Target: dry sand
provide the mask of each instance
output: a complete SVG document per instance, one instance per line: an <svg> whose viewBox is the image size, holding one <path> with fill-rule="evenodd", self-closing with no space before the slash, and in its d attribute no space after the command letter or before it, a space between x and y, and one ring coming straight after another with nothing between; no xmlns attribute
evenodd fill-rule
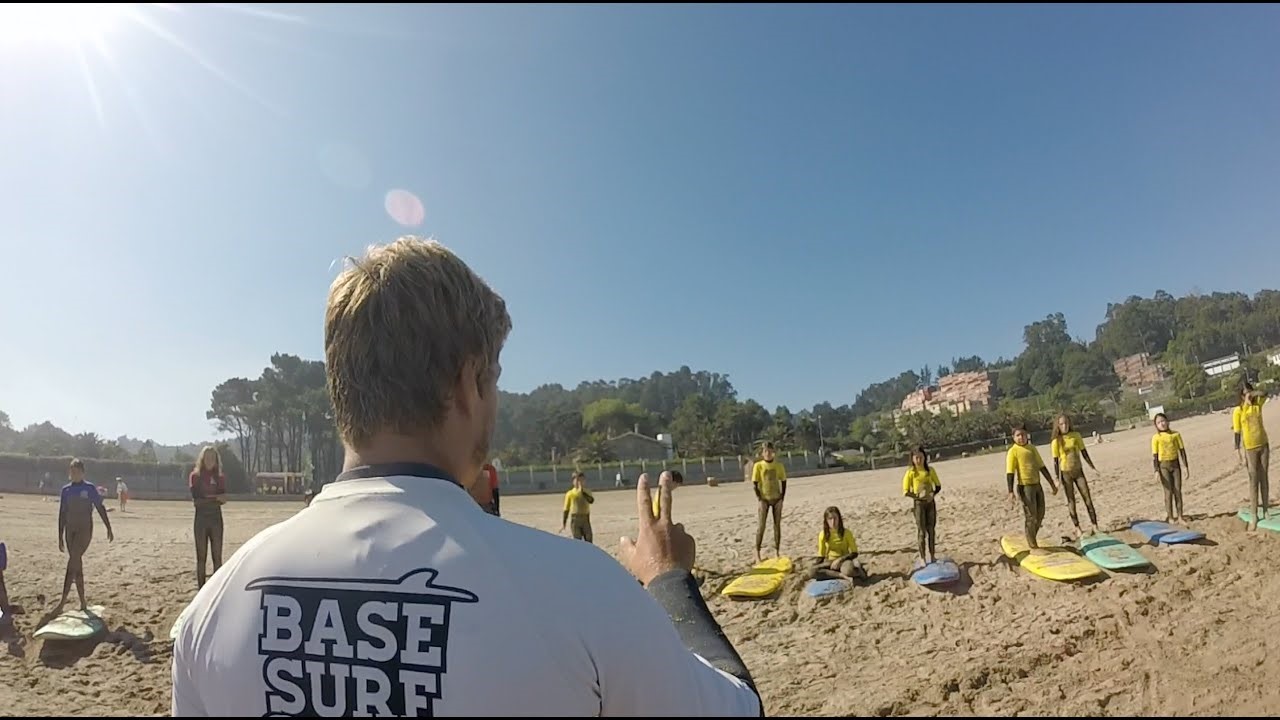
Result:
<svg viewBox="0 0 1280 720"><path fill-rule="evenodd" d="M951 592L925 590L907 579L916 540L909 502L900 496L902 469L792 480L786 508L783 552L796 557L813 553L823 507L838 504L857 535L872 578L832 602L814 608L801 599L802 580L792 576L777 599L735 603L717 595L733 574L746 569L753 555L754 501L748 486L688 487L675 495L674 512L699 541L699 560L710 605L751 668L771 715L1183 715L1272 714L1279 701L1280 620L1274 613L1280 585L1280 537L1263 530L1251 535L1233 515L1246 500L1246 479L1232 448L1228 415L1220 413L1175 423L1188 443L1192 473L1184 488L1191 526L1208 534L1206 544L1140 549L1157 567L1155 574L1115 574L1089 585L1060 584L1035 577L1000 560L999 535L1021 530L1021 513L1005 506L1002 454L937 464L945 490L939 499L939 551L964 567L966 579ZM90 601L106 606L110 633L93 647L73 650L30 638L60 591L64 559L56 550L56 507L51 500L11 495L0 501L0 538L9 544L10 570L5 574L12 601L25 609L0 659L0 712L16 715L165 715L169 706L170 626L194 590L189 504L136 501L128 513L112 512L118 540L109 546L100 527L86 560ZM1132 543L1140 538L1124 529L1132 519L1162 518L1162 496L1150 466L1150 428L1116 433L1089 448L1100 470L1090 476L1101 524ZM634 531L634 493L601 491L592 512L596 540L613 553L618 536ZM228 554L258 531L296 511L300 504L238 503L226 507ZM559 496L527 496L504 499L507 519L554 531L560 523ZM1071 530L1063 495L1051 496L1043 539L1058 538ZM1273 433L1280 433L1280 403L1271 403L1266 414Z"/></svg>

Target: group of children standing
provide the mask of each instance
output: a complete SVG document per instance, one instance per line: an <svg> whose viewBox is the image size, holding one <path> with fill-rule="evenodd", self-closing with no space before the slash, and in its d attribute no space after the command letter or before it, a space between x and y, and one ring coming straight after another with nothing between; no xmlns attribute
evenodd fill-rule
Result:
<svg viewBox="0 0 1280 720"><path fill-rule="evenodd" d="M1024 513L1027 545L1038 548L1037 536L1045 514L1045 501L1040 479L1048 481L1052 495L1056 495L1059 483L1066 492L1070 517L1079 535L1083 533L1077 512L1077 495L1085 505L1093 533L1098 532L1097 514L1082 464L1097 472L1079 433L1073 430L1068 415L1059 415L1054 424L1051 449L1057 483L1050 474L1024 426L1013 429L1014 444L1006 455L1006 480L1011 506L1016 496L1021 502ZM1232 426L1237 452L1248 473L1250 502L1253 511L1249 529L1256 529L1257 521L1267 517L1269 502L1269 442L1260 413L1267 397L1246 381L1240 391L1239 401L1232 414ZM1189 461L1183 437L1171 428L1167 415L1158 412L1153 419L1155 430L1151 442L1152 461L1157 481L1163 489L1166 522L1184 521L1183 482L1190 477ZM917 522L923 538L925 522L931 523L933 517L917 509ZM913 456L913 470L908 471L909 479L918 463Z"/></svg>
<svg viewBox="0 0 1280 720"><path fill-rule="evenodd" d="M1038 548L1038 536L1047 510L1042 480L1048 483L1051 495L1057 495L1060 486L1065 492L1069 515L1079 537L1084 535L1077 507L1082 502L1093 534L1099 532L1097 512L1085 469L1098 472L1084 441L1066 413L1055 418L1049 447L1054 468L1051 474L1025 425L1012 428L1013 444L1006 453L1005 475L1010 507L1018 500L1023 510L1027 546ZM1245 382L1231 420L1240 462L1247 467L1254 528L1258 519L1266 518L1269 499L1268 475L1269 443L1260 413L1266 397ZM936 562L937 497L943 488L936 470L930 466L927 448L915 447L903 480L903 496L912 500L920 565ZM1161 412L1153 417L1155 431L1151 440L1152 461L1157 481L1163 489L1166 522L1184 521L1182 484L1190 475L1187 451L1181 435L1171 429L1167 416ZM780 557L782 511L787 488L786 466L777 460L774 445L765 442L759 459L751 466L750 479L757 502L755 545L757 563L763 559L762 548L768 519L773 520L773 551ZM817 540L817 557L812 560L809 575L814 578L855 580L866 575L853 531L846 526L839 507L826 507ZM575 472L572 487L564 496L561 532L570 531L574 538L593 542L589 511L595 497L585 488L585 475ZM676 486L684 482L679 472L667 470Z"/></svg>
<svg viewBox="0 0 1280 720"><path fill-rule="evenodd" d="M1024 425L1012 429L1013 444L1006 455L1006 483L1011 507L1017 498L1023 509L1027 545L1035 549L1047 508L1041 480L1047 481L1054 496L1060 485L1065 492L1069 515L1078 537L1084 535L1077 504L1083 503L1093 534L1099 532L1097 510L1084 468L1098 472L1080 433L1075 431L1067 414L1056 417L1049 446L1054 467L1052 475ZM1237 452L1248 473L1250 503L1253 511L1250 529L1256 529L1257 521L1269 516L1269 442L1260 412L1267 396L1245 382L1231 418ZM937 495L943 490L937 471L929 465L928 450L919 446L911 452L910 464L903 478L903 495L912 500L920 565L936 562ZM1153 417L1151 451L1156 480L1163 490L1166 522L1184 521L1183 482L1191 476L1186 446L1163 412ZM855 579L865 576L854 533L846 525L838 506L826 507L817 542L817 557L809 574L816 579ZM786 489L786 468L774 460L773 446L767 443L751 474L758 503L756 549L758 561L768 515L774 518L774 554L780 554L780 516Z"/></svg>

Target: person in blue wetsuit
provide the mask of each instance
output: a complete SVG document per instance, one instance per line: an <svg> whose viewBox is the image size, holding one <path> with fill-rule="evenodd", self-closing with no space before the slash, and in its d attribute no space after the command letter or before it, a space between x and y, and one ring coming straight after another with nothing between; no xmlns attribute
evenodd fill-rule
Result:
<svg viewBox="0 0 1280 720"><path fill-rule="evenodd" d="M85 482L84 463L74 458L69 467L69 482L61 490L58 524L58 550L69 553L61 600L59 608L66 605L73 581L76 587L81 609L87 609L85 594L85 584L82 558L92 540L93 528L93 512L95 508L106 527L108 541L114 541L113 530L101 495L93 484Z"/></svg>

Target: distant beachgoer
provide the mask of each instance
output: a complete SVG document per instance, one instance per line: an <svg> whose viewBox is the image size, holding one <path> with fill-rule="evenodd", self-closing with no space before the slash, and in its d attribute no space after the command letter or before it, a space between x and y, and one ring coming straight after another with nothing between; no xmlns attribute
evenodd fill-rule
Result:
<svg viewBox="0 0 1280 720"><path fill-rule="evenodd" d="M7 567L7 551L5 543L0 542L0 625L8 624L12 623L11 614L7 590L4 580L4 572Z"/></svg>
<svg viewBox="0 0 1280 720"><path fill-rule="evenodd" d="M1097 515L1088 483L1084 473L1081 458L1096 473L1096 468L1089 455L1080 433L1073 429L1069 417L1065 414L1060 414L1055 420L1052 433L1051 450L1056 478L1065 492L1068 501L1069 513L1078 536L1083 535L1077 512L1076 497L1077 491L1085 506L1091 523L1093 535L1098 532Z"/></svg>
<svg viewBox="0 0 1280 720"><path fill-rule="evenodd" d="M684 481L682 473L676 470L664 470L659 477L659 484L665 479L670 481L672 491L682 486ZM654 494L653 505L653 513L655 517L660 516L660 510L661 494Z"/></svg>
<svg viewBox="0 0 1280 720"><path fill-rule="evenodd" d="M775 556L780 556L781 532L781 520L787 483L786 467L775 459L775 450L772 443L766 441L762 450L762 459L754 464L752 472L753 489L758 501L758 511L755 549L757 561L762 559L761 551L766 521L771 513L773 519Z"/></svg>
<svg viewBox="0 0 1280 720"><path fill-rule="evenodd" d="M594 503L594 497L585 487L585 475L580 472L575 472L572 478L573 487L565 495L561 532L565 531L566 524L568 524L573 538L583 540L589 543L593 543L593 536L590 519L590 505Z"/></svg>
<svg viewBox="0 0 1280 720"><path fill-rule="evenodd" d="M1014 444L1007 453L1006 470L1009 504L1013 506L1015 495L1015 482L1017 487L1017 495L1021 500L1024 512L1026 539L1029 547L1038 548L1037 536L1045 515L1045 498L1040 482L1041 475L1050 484L1052 494L1056 495L1058 490L1036 446L1030 443L1030 434L1023 425L1013 429Z"/></svg>
<svg viewBox="0 0 1280 720"><path fill-rule="evenodd" d="M1154 418L1155 433L1152 438L1153 465L1156 472L1157 480L1163 487L1166 512L1166 522L1172 522L1175 518L1179 521L1184 521L1182 487L1183 481L1190 478L1189 464L1184 443L1181 434L1171 430L1167 416L1163 413L1158 413Z"/></svg>
<svg viewBox="0 0 1280 720"><path fill-rule="evenodd" d="M919 556L922 563L932 563L936 561L935 549L936 541L936 495L941 492L941 484L935 469L929 466L927 452L924 447L918 447L911 453L911 467L906 471L903 481L903 495L914 500L914 514L917 530ZM928 554L926 558L926 545Z"/></svg>
<svg viewBox="0 0 1280 720"><path fill-rule="evenodd" d="M1267 399L1266 394L1256 389L1246 380L1241 387L1239 404L1233 409L1232 422L1235 448L1241 463L1245 466L1248 474L1250 500L1253 517L1248 529L1255 530L1258 519L1265 519L1269 514L1269 489L1268 468L1270 451L1269 442L1262 416L1262 409Z"/></svg>
<svg viewBox="0 0 1280 720"><path fill-rule="evenodd" d="M858 558L859 552L855 537L851 530L845 527L840 510L835 505L826 509L823 516L823 526L817 537L818 554L816 565L810 573L810 577L819 580L831 579L852 581L866 576L866 572Z"/></svg>
<svg viewBox="0 0 1280 720"><path fill-rule="evenodd" d="M500 497L499 476L496 468L491 463L486 463L483 467L484 480L490 494L490 498L487 506L486 511L495 516L500 516Z"/></svg>
<svg viewBox="0 0 1280 720"><path fill-rule="evenodd" d="M128 487L123 478L117 477L116 480L116 490L120 511L125 513L128 499Z"/></svg>
<svg viewBox="0 0 1280 720"><path fill-rule="evenodd" d="M221 468L220 456L215 447L205 445L189 478L189 485L194 507L194 537L196 549L197 577L198 587L203 587L207 581L206 560L210 555L214 573L222 566L224 527L222 506L226 501L226 480Z"/></svg>
<svg viewBox="0 0 1280 720"><path fill-rule="evenodd" d="M93 483L86 482L84 463L77 458L70 463L68 475L70 481L61 489L58 522L58 551L69 553L59 608L66 604L71 588L74 583L82 610L87 609L83 557L93 539L93 513L95 509L106 527L108 541L113 542L114 534L101 494Z"/></svg>

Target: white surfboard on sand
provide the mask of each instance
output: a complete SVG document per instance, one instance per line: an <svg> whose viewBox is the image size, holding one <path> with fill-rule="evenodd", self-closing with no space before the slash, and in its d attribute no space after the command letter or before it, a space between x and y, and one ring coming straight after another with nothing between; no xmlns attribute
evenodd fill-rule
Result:
<svg viewBox="0 0 1280 720"><path fill-rule="evenodd" d="M102 617L104 610L103 606L91 605L86 611L78 609L65 611L34 632L33 637L48 640L80 640L89 639L106 631L106 624Z"/></svg>

